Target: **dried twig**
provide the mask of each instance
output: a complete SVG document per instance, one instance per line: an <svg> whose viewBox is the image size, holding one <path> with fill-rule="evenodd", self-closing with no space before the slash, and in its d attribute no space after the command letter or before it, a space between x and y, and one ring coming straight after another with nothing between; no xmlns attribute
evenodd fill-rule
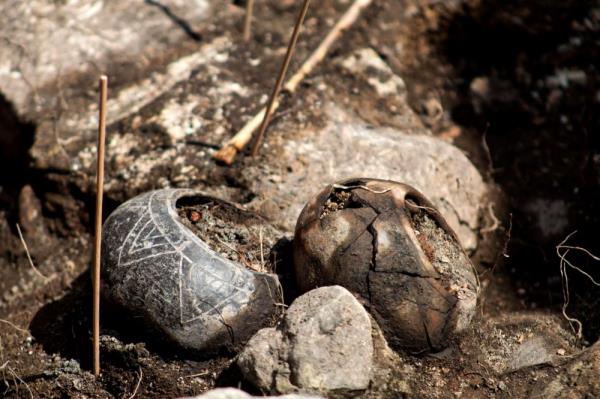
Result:
<svg viewBox="0 0 600 399"><path fill-rule="evenodd" d="M565 317L576 334L578 338L582 338L582 324L578 319L571 317L567 314L567 310L570 300L569 281L567 271L567 266L579 272L589 279L593 284L600 287L600 283L595 280L592 276L566 259L569 252L573 250L580 251L591 257L593 260L600 261L600 257L592 254L591 252L584 248L576 246L565 245L566 243L577 231L574 231L568 235L563 241L556 246L556 252L560 259L560 263L559 265L562 282L563 296L564 300L562 310L563 317ZM566 251L561 253L561 249Z"/></svg>
<svg viewBox="0 0 600 399"><path fill-rule="evenodd" d="M20 397L19 394L19 385L17 382L17 380L26 387L26 388L29 393L31 399L35 398L31 389L27 383L8 365L10 361L6 361L0 368L0 370L4 370L5 369L10 373L13 378L13 382L15 386L15 391L16 397Z"/></svg>
<svg viewBox="0 0 600 399"><path fill-rule="evenodd" d="M509 258L511 257L508 253L508 246L511 241L512 228L513 224L513 216L511 212L509 215L508 228L498 227L503 229L506 231L505 238L502 250L498 254L492 267L487 269L482 273L480 277L484 277L488 272L493 273L500 261L500 257Z"/></svg>
<svg viewBox="0 0 600 399"><path fill-rule="evenodd" d="M37 274L44 279L48 278L42 274L35 266L33 262L29 252L28 247L24 239L22 232L18 223L17 222L16 226L20 239L21 242L25 250L29 263L32 268L36 273Z"/></svg>
<svg viewBox="0 0 600 399"><path fill-rule="evenodd" d="M29 252L28 247L25 241L19 225L17 222L16 226L21 242L25 250L30 265L36 274L45 280L48 280L48 277L47 277L38 270L35 266L33 262Z"/></svg>
<svg viewBox="0 0 600 399"><path fill-rule="evenodd" d="M254 0L247 0L246 6L246 10L244 22L244 26L243 37L244 41L248 42L250 40L251 36L251 29L253 13L254 5Z"/></svg>
<svg viewBox="0 0 600 399"><path fill-rule="evenodd" d="M95 228L94 263L93 274L93 367L95 376L99 376L100 372L100 311L100 274L101 252L102 224L102 209L103 197L104 175L105 142L106 128L107 77L103 74L99 80L99 121L98 134L97 157L96 201Z"/></svg>
<svg viewBox="0 0 600 399"><path fill-rule="evenodd" d="M488 178L492 180L494 169L494 168L492 156L487 141L487 133L489 128L489 124L488 124L482 136L482 141L481 139L482 144L488 165L488 168L486 172Z"/></svg>
<svg viewBox="0 0 600 399"><path fill-rule="evenodd" d="M335 189L348 190L358 189L362 189L375 194L383 194L388 192L392 190L389 188L383 190L377 191L379 190L374 190L366 186L362 185L344 186L345 185L336 184L332 184L331 187Z"/></svg>
<svg viewBox="0 0 600 399"><path fill-rule="evenodd" d="M7 324L12 327L21 332L28 334L30 334L28 330L22 328L9 321L4 319L0 319L0 322Z"/></svg>
<svg viewBox="0 0 600 399"><path fill-rule="evenodd" d="M129 396L129 399L133 399L137 393L139 388L140 387L143 376L143 373L141 367L139 369L139 378L135 388L131 396Z"/></svg>
<svg viewBox="0 0 600 399"><path fill-rule="evenodd" d="M360 15L363 9L369 6L373 0L355 0L351 6L334 26L317 48L302 65L298 71L289 79L282 88L290 93L294 93L299 84L325 57L332 46L345 30L352 26ZM226 164L231 165L237 153L245 148L252 137L252 133L258 128L261 122L265 118L266 107L264 107L251 119L247 123L237 134L223 145L220 150L213 154L213 158ZM279 105L279 100L275 97L272 107L273 113Z"/></svg>
<svg viewBox="0 0 600 399"><path fill-rule="evenodd" d="M488 210L490 217L492 220L492 224L489 226L481 228L480 232L483 234L490 233L498 229L500 224L498 219L495 214L494 209L494 204L495 203L492 202L488 203Z"/></svg>
<svg viewBox="0 0 600 399"><path fill-rule="evenodd" d="M205 370L199 373L192 374L184 376L183 378L190 378L203 377L211 374L212 373L208 370Z"/></svg>

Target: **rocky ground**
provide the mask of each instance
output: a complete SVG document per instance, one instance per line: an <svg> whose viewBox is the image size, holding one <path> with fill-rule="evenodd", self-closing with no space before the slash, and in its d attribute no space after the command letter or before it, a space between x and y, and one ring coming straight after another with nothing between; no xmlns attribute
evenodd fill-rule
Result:
<svg viewBox="0 0 600 399"><path fill-rule="evenodd" d="M369 364L355 362L356 370L370 370L372 376L365 384L364 373L348 374L351 388L332 385L330 396L393 397L598 397L600 368L598 286L558 257L556 246L577 229L568 244L599 254L600 146L597 135L600 98L597 67L600 6L592 1L538 2L461 0L442 2L424 0L374 1L294 95L285 95L257 159L240 155L232 167L216 164L210 155L265 103L285 50L298 1L257 1L254 34L250 44L241 40L243 2L197 1L73 2L38 0L0 4L0 261L0 392L7 397L177 397L198 395L218 386L240 387L256 395L271 389L249 377L248 355L239 360L229 351L208 359L172 349L145 332L140 321L102 307L102 377L95 379L90 372L90 277L95 168L96 82L99 72L109 74L109 96L105 217L124 201L147 190L166 187L191 187L247 207L281 230L277 267L287 306L300 294L294 284L290 248L295 221L306 201L334 180L357 176L395 179L416 186L438 207L474 261L482 285L477 313L471 326L443 352L425 354L390 350L372 318L351 331ZM315 2L307 18L291 69L295 70L350 4L349 0ZM322 311L302 297L280 325L255 337L313 330L291 318ZM598 281L597 262L581 250L567 248L567 260ZM565 280L560 265L567 267L570 298L567 314L581 321L582 332L562 316ZM308 345L305 341L274 338L274 357ZM18 222L37 270L31 267L17 231ZM338 292L346 307L359 315L363 309ZM332 345L351 353L333 336ZM244 248L257 257L257 246ZM368 323L372 341L364 335ZM298 379L287 384L302 388Z"/></svg>

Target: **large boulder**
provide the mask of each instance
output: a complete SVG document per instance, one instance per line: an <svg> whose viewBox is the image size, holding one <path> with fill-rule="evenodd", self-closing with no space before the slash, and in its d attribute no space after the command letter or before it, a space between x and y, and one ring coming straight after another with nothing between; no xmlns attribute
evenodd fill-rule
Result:
<svg viewBox="0 0 600 399"><path fill-rule="evenodd" d="M330 121L325 127L291 137L282 144L276 157L284 170L277 167L261 166L253 173L260 173L261 179L252 179L252 188L258 195L250 205L287 229L292 229L303 206L323 186L337 181L356 177L392 180L408 184L416 188L432 201L455 232L464 248L469 251L476 249L480 210L487 189L482 177L463 152L454 146L435 137L388 128L372 128L331 103L325 107Z"/></svg>
<svg viewBox="0 0 600 399"><path fill-rule="evenodd" d="M24 2L1 2L0 11L0 90L15 107L20 115L30 112L38 112L52 100L49 95L65 98L69 93L64 92L70 80L76 77L94 76L103 71L115 71L125 81L138 78L138 74L153 63L179 55L175 50L181 47L186 38L193 42L200 39L200 28L212 13L211 0L181 1L177 0L122 2L110 2L91 0L63 1L33 0Z"/></svg>

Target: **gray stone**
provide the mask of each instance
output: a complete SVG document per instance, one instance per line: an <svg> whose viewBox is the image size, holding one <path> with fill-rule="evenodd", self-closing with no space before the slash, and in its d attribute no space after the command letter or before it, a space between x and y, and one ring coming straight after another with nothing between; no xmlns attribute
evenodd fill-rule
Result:
<svg viewBox="0 0 600 399"><path fill-rule="evenodd" d="M127 62L131 72L138 71L146 65L161 57L187 36L193 36L199 25L211 15L211 5L209 0L184 1L176 0L125 2L109 2L94 0L64 1L34 0L25 2L9 1L0 3L0 89L21 115L31 108L35 109L43 106L44 91L48 89L62 89L61 84L72 74L97 74L112 68L119 62ZM181 26L186 23L189 29L187 33L169 14L180 17Z"/></svg>
<svg viewBox="0 0 600 399"><path fill-rule="evenodd" d="M269 398L264 396L252 396L245 392L238 389L232 388L218 388L220 389L215 389L198 396L195 396L194 399L242 399L265 398ZM318 399L322 397L297 394L288 394L290 395L276 396L270 396L268 397L283 399Z"/></svg>
<svg viewBox="0 0 600 399"><path fill-rule="evenodd" d="M577 398L600 398L600 342L597 343L574 356L569 356L570 360L560 366L552 378L541 381L535 385L530 393L529 397L536 398L562 398L566 399Z"/></svg>
<svg viewBox="0 0 600 399"><path fill-rule="evenodd" d="M551 364L556 354L556 348L552 348L552 347L547 340L542 337L535 337L521 343L511 355L507 365L507 371L511 371L544 364ZM552 349L555 351L551 352Z"/></svg>
<svg viewBox="0 0 600 399"><path fill-rule="evenodd" d="M246 379L265 392L283 393L297 391L315 392L356 391L367 389L372 376L373 366L373 342L371 334L371 323L368 313L349 291L339 286L332 286L315 289L296 299L289 309L280 327L261 330L250 340L239 357L237 363Z"/></svg>
<svg viewBox="0 0 600 399"><path fill-rule="evenodd" d="M274 202L277 206L269 208L269 214L264 215L289 230L293 229L297 218L306 202L326 185L341 180L353 178L372 178L397 181L413 186L431 200L458 236L461 243L466 250L474 250L477 244L476 231L479 225L479 211L487 189L479 172L464 154L451 144L430 136L409 134L403 131L386 128L372 128L330 103L326 108L330 122L326 127L307 134L299 134L285 141L277 158L289 169L284 173L277 169L261 171L263 178L253 181L253 190L259 194L250 205L259 211L265 202Z"/></svg>

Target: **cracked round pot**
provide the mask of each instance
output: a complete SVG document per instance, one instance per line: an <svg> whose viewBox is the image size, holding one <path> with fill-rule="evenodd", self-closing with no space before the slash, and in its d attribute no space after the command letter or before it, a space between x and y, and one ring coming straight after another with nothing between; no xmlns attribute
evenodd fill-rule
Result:
<svg viewBox="0 0 600 399"><path fill-rule="evenodd" d="M468 326L475 312L479 287L474 267L460 245L455 234L429 200L411 186L391 181L371 179L351 179L328 186L311 200L302 211L297 222L294 241L294 259L296 279L301 291L307 291L316 287L336 284L344 286L358 296L376 319L392 347L416 352L441 350L458 333Z"/></svg>
<svg viewBox="0 0 600 399"><path fill-rule="evenodd" d="M283 299L277 275L252 271L216 252L190 230L181 220L176 209L181 202L213 203L248 218L263 219L230 203L188 189L163 189L142 194L120 205L104 223L102 246L102 292L106 299L123 307L135 318L142 318L150 329L160 334L159 339L164 338L187 350L210 353L223 349L236 349L261 328L271 324Z"/></svg>

